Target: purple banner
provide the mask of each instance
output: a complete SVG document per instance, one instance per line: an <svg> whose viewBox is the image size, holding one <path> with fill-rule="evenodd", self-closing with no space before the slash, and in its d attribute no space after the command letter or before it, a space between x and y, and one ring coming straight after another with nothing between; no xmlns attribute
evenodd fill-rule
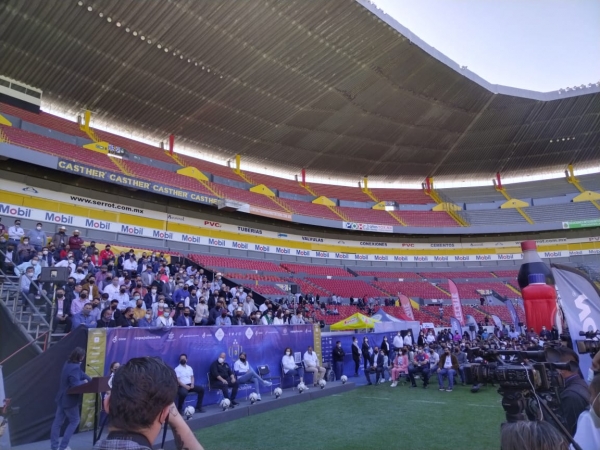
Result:
<svg viewBox="0 0 600 450"><path fill-rule="evenodd" d="M188 363L193 369L196 383L206 386L209 367L218 357L219 353L224 352L231 367L242 351L247 353L248 361L255 371L258 365L268 364L272 376L281 376L281 360L286 347L291 347L298 362L309 346L313 346L313 331L311 325L288 326L270 326L191 327L174 327L170 329L159 329L119 328L107 329L106 368L106 375L112 362L117 361L123 364L131 358L145 356L155 356L161 358L174 369L178 364L180 354L184 353L188 354ZM218 399L216 392L206 392L204 404L215 403ZM285 385L285 388L291 386L289 382Z"/></svg>

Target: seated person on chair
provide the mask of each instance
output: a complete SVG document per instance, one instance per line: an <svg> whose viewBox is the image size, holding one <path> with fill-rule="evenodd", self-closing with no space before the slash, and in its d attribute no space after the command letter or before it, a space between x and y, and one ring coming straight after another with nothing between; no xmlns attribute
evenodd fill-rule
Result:
<svg viewBox="0 0 600 450"><path fill-rule="evenodd" d="M317 386L320 380L324 378L326 371L324 367L320 366L318 357L311 346L309 346L307 351L304 354L303 359L305 368L305 372L309 372L313 373L313 386Z"/></svg>
<svg viewBox="0 0 600 450"><path fill-rule="evenodd" d="M394 361L392 371L392 382L391 387L396 387L401 373L405 373L403 374L408 374L408 367L409 363L408 359L407 350L406 348L402 348L402 350L398 352Z"/></svg>
<svg viewBox="0 0 600 450"><path fill-rule="evenodd" d="M285 349L285 353L282 359L282 365L283 375L289 375L293 377L298 376L300 380L300 383L304 383L304 368L300 365L295 362L294 355L292 349L288 347Z"/></svg>
<svg viewBox="0 0 600 450"><path fill-rule="evenodd" d="M211 387L221 389L223 396L231 401L230 408L240 404L235 401L239 387L235 374L225 360L226 356L224 352L219 355L218 359L211 364L209 374ZM231 388L231 395L229 395L228 388Z"/></svg>
<svg viewBox="0 0 600 450"><path fill-rule="evenodd" d="M437 373L440 356L435 350L431 349L430 348L429 354L430 372L429 377L433 376Z"/></svg>
<svg viewBox="0 0 600 450"><path fill-rule="evenodd" d="M458 361L455 355L451 355L450 348L446 347L443 354L440 358L438 366L438 373L439 389L440 391L444 390L444 386L443 379L446 374L448 378L448 388L445 390L448 392L452 392L454 383L454 378L459 368Z"/></svg>
<svg viewBox="0 0 600 450"><path fill-rule="evenodd" d="M455 355L457 359L459 365L459 369L458 369L462 384L462 385L466 385L466 374L465 369L467 369L469 365L467 358L467 355L461 348L457 347L453 350L455 350Z"/></svg>
<svg viewBox="0 0 600 450"><path fill-rule="evenodd" d="M239 358L234 364L234 371L237 376L237 380L238 384L246 384L244 383L254 384L255 391L258 396L258 401L261 401L260 385L268 387L273 384L269 381L262 380L259 375L255 372L249 364L247 360L247 356L245 352L239 354Z"/></svg>
<svg viewBox="0 0 600 450"><path fill-rule="evenodd" d="M369 365L370 365L369 369L365 371L365 375L369 386L373 384L370 377L370 373L375 373L376 377L375 384L379 383L380 378L384 381L384 370L385 356L382 351L380 351L376 345L373 350L373 354L370 356Z"/></svg>
<svg viewBox="0 0 600 450"><path fill-rule="evenodd" d="M190 392L195 392L198 396L196 404L196 412L205 412L202 408L202 404L204 393L204 388L198 385L195 385L194 373L192 368L187 363L187 354L180 354L180 364L174 369L177 376L178 385L178 409L181 411L185 399Z"/></svg>
<svg viewBox="0 0 600 450"><path fill-rule="evenodd" d="M427 388L429 380L429 374L430 370L429 359L428 355L424 352L422 347L418 347L417 354L414 355L414 362L412 367L409 367L409 376L411 383L411 387L416 387L415 376L417 374L421 374L423 381L423 388Z"/></svg>

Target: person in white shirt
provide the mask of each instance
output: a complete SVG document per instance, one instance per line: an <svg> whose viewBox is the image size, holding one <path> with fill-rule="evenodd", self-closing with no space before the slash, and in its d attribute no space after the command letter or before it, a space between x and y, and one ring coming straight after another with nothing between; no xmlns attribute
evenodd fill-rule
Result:
<svg viewBox="0 0 600 450"><path fill-rule="evenodd" d="M313 349L310 345L305 353L304 352L303 359L305 368L305 372L309 372L313 373L313 386L317 386L320 380L324 378L326 372L325 368L319 365L319 360L317 354L313 350Z"/></svg>
<svg viewBox="0 0 600 450"><path fill-rule="evenodd" d="M126 308L131 306L129 294L127 292L125 285L121 285L118 293L113 295L113 299L119 300L118 301L118 308L122 310Z"/></svg>
<svg viewBox="0 0 600 450"><path fill-rule="evenodd" d="M70 271L70 276L75 272L76 268L76 267L73 256L69 256L68 259L59 261L55 265L55 267L68 267Z"/></svg>
<svg viewBox="0 0 600 450"><path fill-rule="evenodd" d="M187 354L181 354L179 360L180 364L175 369L177 380L179 385L178 390L178 408L180 412L183 412L182 407L186 397L191 392L197 393L196 412L204 413L206 411L202 409L202 405L204 394L204 387L195 384L193 369L187 364Z"/></svg>
<svg viewBox="0 0 600 450"><path fill-rule="evenodd" d="M194 318L195 325L208 325L209 312L208 307L206 304L206 299L202 296L196 306L196 314Z"/></svg>
<svg viewBox="0 0 600 450"><path fill-rule="evenodd" d="M9 227L8 230L9 240L14 242L15 244L20 242L21 238L23 237L25 233L23 228L21 228L21 221L18 219L14 221L14 226Z"/></svg>
<svg viewBox="0 0 600 450"><path fill-rule="evenodd" d="M254 311L257 311L257 308L252 298L250 297L249 296L243 304L243 309L246 316L250 316Z"/></svg>
<svg viewBox="0 0 600 450"><path fill-rule="evenodd" d="M432 331L429 331L426 337L426 341L428 345L430 345L435 342L436 338L433 333Z"/></svg>
<svg viewBox="0 0 600 450"><path fill-rule="evenodd" d="M429 352L430 354L429 360L430 364L430 377L437 373L440 356L437 352L432 349L431 348Z"/></svg>
<svg viewBox="0 0 600 450"><path fill-rule="evenodd" d="M394 351L397 352L403 347L403 342L404 344L403 338L401 335L401 331L398 331L397 335L394 337L393 342Z"/></svg>
<svg viewBox="0 0 600 450"><path fill-rule="evenodd" d="M165 304L164 308L163 309L163 314L158 316L156 320L156 325L158 328L162 328L162 327L166 328L174 326L174 322L171 316L170 315L170 307Z"/></svg>
<svg viewBox="0 0 600 450"><path fill-rule="evenodd" d="M271 381L262 380L258 374L253 369L248 362L246 352L241 352L239 358L234 364L234 371L237 377L238 384L254 384L255 391L258 397L257 400L261 402L260 386L268 387L272 385Z"/></svg>
<svg viewBox="0 0 600 450"><path fill-rule="evenodd" d="M591 395L591 401L589 410L584 411L578 418L576 432L573 439L579 444L582 450L595 450L600 449L600 375L596 375L589 386ZM575 448L571 445L570 450Z"/></svg>
<svg viewBox="0 0 600 450"><path fill-rule="evenodd" d="M289 347L285 349L284 355L282 358L282 363L283 375L298 376L301 383L304 383L304 371L303 367L295 362L294 355L291 348Z"/></svg>
<svg viewBox="0 0 600 450"><path fill-rule="evenodd" d="M242 289L240 293L239 300L240 304L241 303L245 302L248 296L248 294Z"/></svg>
<svg viewBox="0 0 600 450"><path fill-rule="evenodd" d="M275 317L273 319L273 325L283 325L286 323L285 322L281 308L279 308L276 313Z"/></svg>
<svg viewBox="0 0 600 450"><path fill-rule="evenodd" d="M404 345L412 347L413 343L411 330L410 332L409 330L404 338Z"/></svg>
<svg viewBox="0 0 600 450"><path fill-rule="evenodd" d="M296 313L297 314L291 317L290 324L293 325L300 325L305 324L305 321L304 321L301 309L299 308Z"/></svg>
<svg viewBox="0 0 600 450"><path fill-rule="evenodd" d="M126 271L130 272L137 271L138 265L136 260L135 255L131 255L130 257L126 259L123 263L123 269Z"/></svg>
<svg viewBox="0 0 600 450"><path fill-rule="evenodd" d="M105 285L103 292L109 295L109 300L111 300L115 298L115 297L119 292L119 279L115 276L110 282L110 283Z"/></svg>

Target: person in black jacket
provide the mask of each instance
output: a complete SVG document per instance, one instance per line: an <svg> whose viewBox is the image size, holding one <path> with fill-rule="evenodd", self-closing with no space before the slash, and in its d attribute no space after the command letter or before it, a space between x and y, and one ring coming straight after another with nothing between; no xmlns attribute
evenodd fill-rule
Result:
<svg viewBox="0 0 600 450"><path fill-rule="evenodd" d="M374 384L371 382L370 373L375 372L376 376L375 384L379 384L379 379L384 376L384 363L385 359L384 356L384 352L379 350L378 347L375 347L371 356L369 360L369 370L365 370L365 375L369 386L370 385Z"/></svg>
<svg viewBox="0 0 600 450"><path fill-rule="evenodd" d="M361 350L358 345L358 341L356 336L355 335L352 339L352 356L355 366L355 371L354 376L357 377L359 369L360 363Z"/></svg>
<svg viewBox="0 0 600 450"><path fill-rule="evenodd" d="M334 370L336 376L336 380L340 380L340 379L343 374L343 367L344 363L343 361L345 353L341 346L341 341L337 341L335 346L333 350L333 354Z"/></svg>
<svg viewBox="0 0 600 450"><path fill-rule="evenodd" d="M112 308L107 307L102 310L99 320L98 319L96 328L112 328L116 327L116 322L112 318L113 313L111 309Z"/></svg>
<svg viewBox="0 0 600 450"><path fill-rule="evenodd" d="M372 354L368 338L366 335L363 340L362 347L361 347L363 359L364 361L364 367L365 373L371 365L368 364Z"/></svg>
<svg viewBox="0 0 600 450"><path fill-rule="evenodd" d="M388 337L386 336L384 336L380 347L381 350L385 350L387 355L388 353L389 355L390 347L390 346L388 342Z"/></svg>
<svg viewBox="0 0 600 450"><path fill-rule="evenodd" d="M571 370L558 370L564 380L564 388L559 390L560 406L560 416L563 420L563 423L571 435L576 435L578 416L590 406L590 392L587 384L580 374L579 363L579 355L567 347L558 347L558 351L560 355L560 362L569 363Z"/></svg>
<svg viewBox="0 0 600 450"><path fill-rule="evenodd" d="M64 325L64 332L66 333L70 332L72 323L71 320L71 300L65 296L65 290L59 287L56 291L56 295L54 303L54 319L52 325L53 332L57 330L58 325ZM52 307L47 307L46 311L48 323L49 322L52 311Z"/></svg>
<svg viewBox="0 0 600 450"><path fill-rule="evenodd" d="M240 404L235 401L239 386L235 375L229 365L225 360L226 356L224 352L219 355L218 359L211 364L209 374L211 387L215 387L222 390L223 396L231 401L230 408ZM228 388L231 388L231 395L229 395Z"/></svg>
<svg viewBox="0 0 600 450"><path fill-rule="evenodd" d="M426 342L425 341L424 331L420 331L417 341L417 345L423 347L424 347Z"/></svg>

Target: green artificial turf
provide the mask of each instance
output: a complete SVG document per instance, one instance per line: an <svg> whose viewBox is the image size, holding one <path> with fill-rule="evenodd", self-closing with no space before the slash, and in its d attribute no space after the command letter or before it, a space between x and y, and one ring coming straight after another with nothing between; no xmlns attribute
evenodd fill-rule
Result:
<svg viewBox="0 0 600 450"><path fill-rule="evenodd" d="M349 392L274 410L266 413L199 430L196 434L206 450L297 449L430 449L483 450L499 448L500 423L505 420L500 397L494 388L485 388L477 394L470 393L469 387L457 386L452 393L438 391L436 382L426 389L403 386L392 388L387 383L377 386L364 386Z"/></svg>

